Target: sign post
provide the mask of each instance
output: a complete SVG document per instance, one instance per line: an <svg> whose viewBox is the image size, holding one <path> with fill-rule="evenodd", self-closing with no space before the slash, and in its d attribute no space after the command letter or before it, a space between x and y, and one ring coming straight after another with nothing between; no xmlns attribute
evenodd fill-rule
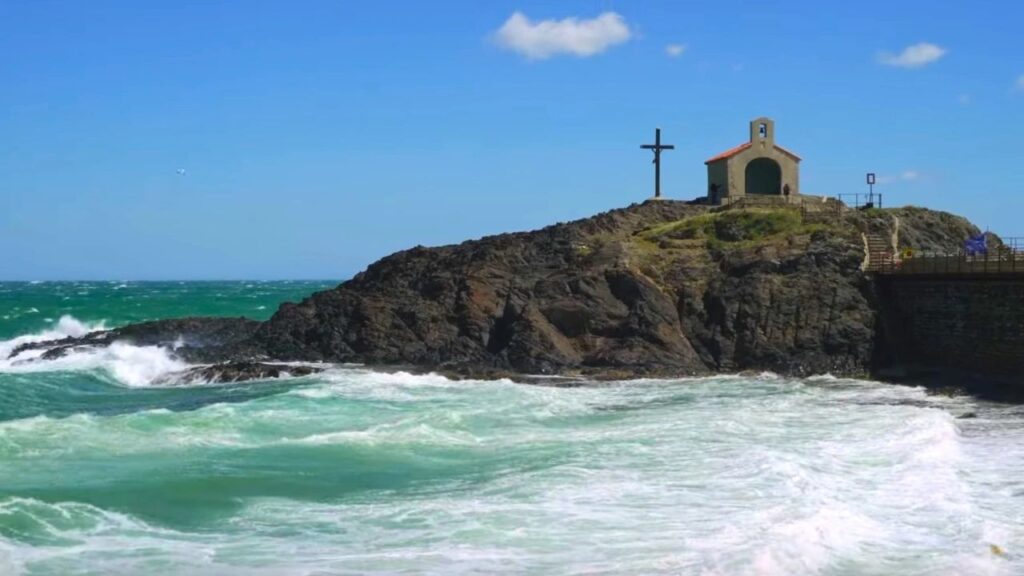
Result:
<svg viewBox="0 0 1024 576"><path fill-rule="evenodd" d="M874 206L873 191L873 187L876 182L876 173L867 173L866 177L866 181L869 187L869 192L868 203Z"/></svg>

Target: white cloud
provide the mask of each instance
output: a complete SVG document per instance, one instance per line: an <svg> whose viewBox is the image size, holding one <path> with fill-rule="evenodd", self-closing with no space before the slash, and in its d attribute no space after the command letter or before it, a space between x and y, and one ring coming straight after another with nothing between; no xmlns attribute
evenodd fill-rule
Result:
<svg viewBox="0 0 1024 576"><path fill-rule="evenodd" d="M894 54L886 52L881 53L878 58L880 63L891 66L906 68L918 68L934 62L940 59L948 52L945 48L926 42L922 42L906 47L900 54Z"/></svg>
<svg viewBox="0 0 1024 576"><path fill-rule="evenodd" d="M666 54L670 57L675 58L680 56L688 49L687 45L683 44L668 44L665 48Z"/></svg>
<svg viewBox="0 0 1024 576"><path fill-rule="evenodd" d="M614 12L605 12L592 19L580 19L571 17L560 20L544 20L533 22L522 13L517 11L512 14L495 34L495 38L500 45L532 59L544 59L561 54L569 54L581 57L589 57L600 53L615 45L628 41L633 34L623 17Z"/></svg>
<svg viewBox="0 0 1024 576"><path fill-rule="evenodd" d="M896 175L881 175L876 178L876 183L881 184L889 184L897 182L909 182L918 180L922 177L919 172L915 170L906 170Z"/></svg>

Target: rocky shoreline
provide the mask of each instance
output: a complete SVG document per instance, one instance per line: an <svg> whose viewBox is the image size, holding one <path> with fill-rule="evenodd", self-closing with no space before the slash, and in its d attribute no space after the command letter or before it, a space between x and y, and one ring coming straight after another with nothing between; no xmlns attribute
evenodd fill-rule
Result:
<svg viewBox="0 0 1024 576"><path fill-rule="evenodd" d="M722 209L695 202L651 201L534 231L504 234L437 248L416 247L385 257L348 281L296 303L286 303L265 323L241 318L187 318L148 322L56 341L30 343L13 350L11 357L36 349L35 358L54 358L80 347L101 347L116 341L169 347L182 360L201 365L187 377L206 380L235 381L309 372L315 368L282 368L280 362L357 363L374 366L405 366L463 376L491 377L524 374L608 378L693 376L754 370L796 376L829 373L838 376L871 377L889 368L875 285L864 271L866 230L889 234L898 219L901 245L919 250L954 249L978 229L961 217L922 209L856 211L825 203L819 211L792 206Z"/></svg>

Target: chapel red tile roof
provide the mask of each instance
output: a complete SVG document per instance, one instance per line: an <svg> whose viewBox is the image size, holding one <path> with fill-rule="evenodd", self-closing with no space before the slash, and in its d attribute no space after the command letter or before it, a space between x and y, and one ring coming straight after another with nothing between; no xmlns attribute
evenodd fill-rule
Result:
<svg viewBox="0 0 1024 576"><path fill-rule="evenodd" d="M704 164L708 164L729 158L744 151L752 146L751 142L747 142L723 152L707 160ZM799 161L801 158L796 154L780 146L775 145L775 148Z"/></svg>
<svg viewBox="0 0 1024 576"><path fill-rule="evenodd" d="M706 164L731 157L751 147L753 145L749 142L745 143L725 151L711 158L705 162Z"/></svg>

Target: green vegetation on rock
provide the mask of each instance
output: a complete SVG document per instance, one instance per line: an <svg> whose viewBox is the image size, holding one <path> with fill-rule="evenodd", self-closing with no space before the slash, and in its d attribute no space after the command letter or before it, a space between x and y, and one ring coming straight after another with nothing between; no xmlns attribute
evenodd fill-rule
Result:
<svg viewBox="0 0 1024 576"><path fill-rule="evenodd" d="M805 224L800 212L793 209L779 208L781 209L751 209L723 211L703 214L649 228L639 234L640 238L649 242L662 243L675 240L701 240L709 247L724 247L731 244L739 246L776 237L809 234L827 227L822 224Z"/></svg>

